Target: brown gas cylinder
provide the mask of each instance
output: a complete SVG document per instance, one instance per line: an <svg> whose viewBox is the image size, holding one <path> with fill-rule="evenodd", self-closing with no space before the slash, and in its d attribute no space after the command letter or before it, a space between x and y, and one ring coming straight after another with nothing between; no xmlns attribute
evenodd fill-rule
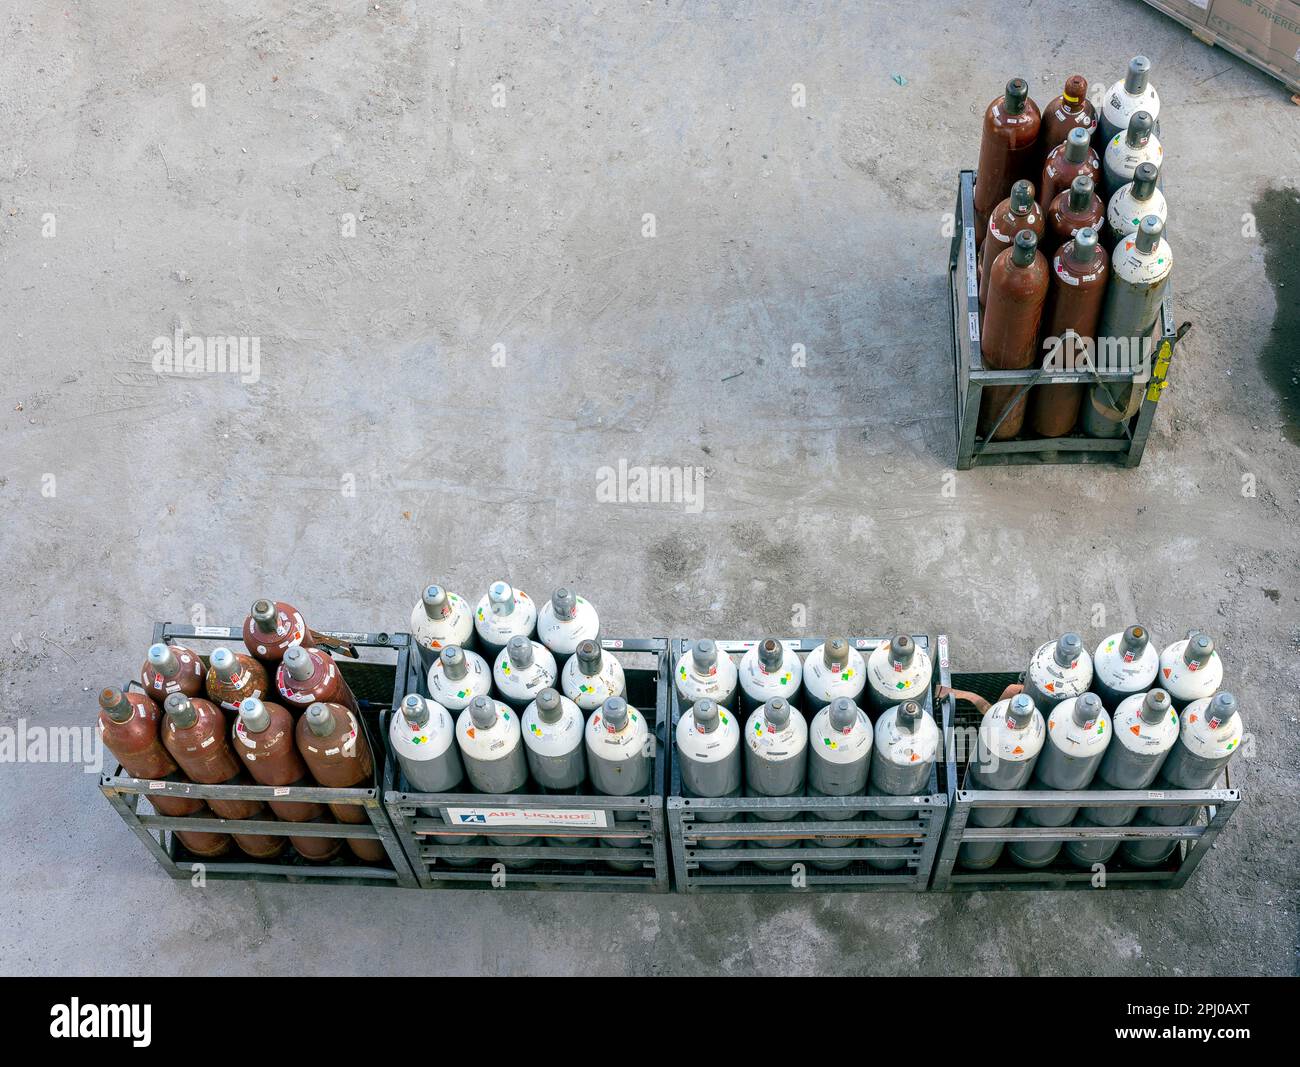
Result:
<svg viewBox="0 0 1300 1067"><path fill-rule="evenodd" d="M1049 291L1044 313L1042 335L1046 356L1057 370L1072 370L1082 365L1080 356L1095 352L1092 347L1109 277L1109 259L1100 242L1097 230L1087 226L1057 251L1053 258ZM1081 384L1035 385L1030 395L1030 421L1035 434L1042 437L1058 437L1069 433L1076 423L1085 387Z"/></svg>
<svg viewBox="0 0 1300 1067"><path fill-rule="evenodd" d="M148 695L157 703L162 703L170 694L179 693L188 696L197 696L203 694L206 669L198 654L184 646L159 643L149 647L147 658L142 667L140 679Z"/></svg>
<svg viewBox="0 0 1300 1067"><path fill-rule="evenodd" d="M1012 186L1010 197L1000 203L989 219L988 231L980 250L980 273L979 298L981 310L987 302L989 267L1000 252L1010 246L1016 233L1023 229L1029 229L1041 240L1044 231L1045 217L1034 198L1034 188L1031 182L1021 179Z"/></svg>
<svg viewBox="0 0 1300 1067"><path fill-rule="evenodd" d="M373 757L358 715L347 707L335 702L319 702L311 705L298 721L294 730L297 744L311 774L319 785L334 788L369 788L373 780ZM358 858L372 862L384 860L386 856L380 841L349 838L346 844ZM340 822L358 824L368 822L367 814L359 804L330 804L331 811Z"/></svg>
<svg viewBox="0 0 1300 1067"><path fill-rule="evenodd" d="M1095 192L1095 184L1092 178L1085 174L1079 174L1072 182L1069 188L1056 196L1047 211L1047 222L1042 250L1045 255L1053 255L1060 246L1075 236L1079 230L1089 227L1099 230L1105 216L1105 206Z"/></svg>
<svg viewBox="0 0 1300 1067"><path fill-rule="evenodd" d="M293 716L282 706L251 697L242 702L232 733L234 750L255 781L265 786L292 786L311 782L306 765L295 745ZM268 804L279 819L290 822L327 821L329 817L324 805L316 803L273 801ZM320 861L332 859L341 850L342 840L334 838L295 836L289 839L303 858Z"/></svg>
<svg viewBox="0 0 1300 1067"><path fill-rule="evenodd" d="M989 298L983 320L981 343L984 365L990 369L1022 369L1035 364L1038 329L1048 286L1048 268L1045 258L1037 249L1037 239L1031 230L1022 230L1015 236L1012 246L998 254L990 268ZM977 430L986 439L997 421L1002 419L991 439L1001 440L1017 436L1024 418L1025 404L1023 397L1003 419L1002 412L1021 390L1022 386L993 386L983 390Z"/></svg>
<svg viewBox="0 0 1300 1067"><path fill-rule="evenodd" d="M301 711L315 702L342 704L357 714L360 710L355 698L333 659L318 649L295 646L286 650L282 662L276 670L276 686L281 696L291 710Z"/></svg>
<svg viewBox="0 0 1300 1067"><path fill-rule="evenodd" d="M1007 197L1013 182L1022 178L1032 182L1038 178L1039 160L1037 141L1041 119L1038 107L1028 95L1028 86L1024 79L1015 78L1008 82L1005 93L991 102L985 112L974 195L976 218L976 243L982 243L986 231L988 218L999 202Z"/></svg>
<svg viewBox="0 0 1300 1067"><path fill-rule="evenodd" d="M224 709L237 712L242 701L249 697L260 698L267 695L269 685L266 670L261 663L247 654L235 652L225 647L220 647L213 650L209 657L208 670L205 681L208 697Z"/></svg>
<svg viewBox="0 0 1300 1067"><path fill-rule="evenodd" d="M226 717L216 705L205 699L173 694L166 701L162 732L164 745L192 782L206 785L233 784L244 778L241 765L226 740ZM269 817L263 803L253 800L210 800L208 804L213 813L224 819L237 820ZM285 850L285 839L269 835L235 834L234 839L241 850L257 858L270 858Z"/></svg>
<svg viewBox="0 0 1300 1067"><path fill-rule="evenodd" d="M1077 127L1067 135L1067 139L1048 153L1042 173L1042 203L1051 204L1061 192L1069 188L1075 177L1084 173L1092 179L1095 187L1099 187L1102 173L1100 159L1090 143L1089 130Z"/></svg>
<svg viewBox="0 0 1300 1067"><path fill-rule="evenodd" d="M1043 109L1039 142L1049 151L1064 142L1074 128L1083 128L1091 139L1097 122L1095 108L1087 98L1088 81L1082 75L1072 75L1067 78L1061 95L1054 99Z"/></svg>
<svg viewBox="0 0 1300 1067"><path fill-rule="evenodd" d="M160 740L161 715L155 703L145 694L106 688L100 692L98 724L102 741L128 774L137 778L152 780L184 780L176 764ZM188 850L196 855L210 857L224 854L231 846L229 834L192 831L175 831ZM160 815L177 817L194 816L206 808L200 799L149 795L150 803Z"/></svg>
<svg viewBox="0 0 1300 1067"><path fill-rule="evenodd" d="M272 668L280 662L286 649L294 645L314 646L313 637L300 612L288 603L263 599L255 601L243 627L243 639L246 646L254 656Z"/></svg>

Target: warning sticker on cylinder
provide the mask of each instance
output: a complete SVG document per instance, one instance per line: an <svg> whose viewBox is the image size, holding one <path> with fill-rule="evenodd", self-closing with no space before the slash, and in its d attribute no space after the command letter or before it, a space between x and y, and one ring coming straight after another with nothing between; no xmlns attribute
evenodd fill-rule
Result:
<svg viewBox="0 0 1300 1067"><path fill-rule="evenodd" d="M608 826L605 810L500 808L478 807L472 808L450 807L446 809L446 821L452 825L472 825L491 826L514 825L539 826L567 826L603 828Z"/></svg>

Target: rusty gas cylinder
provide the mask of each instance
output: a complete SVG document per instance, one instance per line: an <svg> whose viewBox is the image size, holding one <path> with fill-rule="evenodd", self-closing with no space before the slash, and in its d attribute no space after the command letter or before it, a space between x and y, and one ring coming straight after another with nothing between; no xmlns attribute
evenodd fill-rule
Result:
<svg viewBox="0 0 1300 1067"><path fill-rule="evenodd" d="M1045 258L1037 249L1037 238L1030 230L1022 230L1017 234L1011 247L998 254L990 269L989 299L983 321L981 343L984 365L990 369L1024 369L1035 363L1038 328L1048 287L1048 268ZM1022 386L989 386L983 390L978 427L980 436L1000 440L1014 437L1019 431L1024 417L1025 403L1023 396L1003 418L1003 411L1021 391Z"/></svg>
<svg viewBox="0 0 1300 1067"><path fill-rule="evenodd" d="M1078 128L1084 129L1091 141L1097 122L1095 108L1087 98L1088 81L1082 75L1072 75L1066 79L1062 94L1051 101L1042 111L1039 142L1048 153L1067 139L1073 129Z"/></svg>
<svg viewBox="0 0 1300 1067"><path fill-rule="evenodd" d="M149 648L146 660L142 666L140 678L148 696L157 703L164 702L168 696L174 693L180 693L186 696L198 696L203 694L206 669L198 653L181 645L171 645L156 643Z"/></svg>
<svg viewBox="0 0 1300 1067"><path fill-rule="evenodd" d="M976 216L976 242L981 243L985 236L988 218L998 203L1008 196L1012 183L1022 178L1032 182L1038 177L1039 161L1037 141L1041 120L1038 107L1028 95L1028 86L1024 79L1015 78L1008 82L1004 95L993 100L985 111L974 196Z"/></svg>
<svg viewBox="0 0 1300 1067"><path fill-rule="evenodd" d="M282 706L251 697L242 701L232 733L235 751L253 779L262 785L279 787L311 784L307 767L295 744L293 716ZM328 814L323 804L271 800L269 805L278 818L287 822L328 821ZM342 848L342 839L322 837L292 836L289 841L304 858L316 861L331 860Z"/></svg>
<svg viewBox="0 0 1300 1067"><path fill-rule="evenodd" d="M233 712L238 711L242 701L249 697L261 698L267 694L269 684L266 669L254 657L219 646L210 653L205 685L208 697L224 709Z"/></svg>
<svg viewBox="0 0 1300 1067"><path fill-rule="evenodd" d="M160 737L161 715L156 704L145 694L107 688L100 692L98 726L102 741L128 774L136 778L158 781L185 781L176 763L163 745ZM188 850L198 856L211 857L223 855L232 845L228 834L193 831L174 831ZM177 817L195 816L205 810L204 802L196 798L149 795L150 802L159 815Z"/></svg>
<svg viewBox="0 0 1300 1067"><path fill-rule="evenodd" d="M1087 226L1057 251L1053 258L1051 279L1043 319L1042 339L1050 370L1072 370L1084 368L1080 356L1094 353L1096 328L1104 299L1109 275L1109 258L1101 244L1097 230ZM1030 396L1030 420L1035 434L1044 437L1058 437L1069 433L1076 423L1084 390L1083 384L1035 385Z"/></svg>
<svg viewBox="0 0 1300 1067"><path fill-rule="evenodd" d="M243 627L243 639L246 646L253 655L269 667L278 665L287 649L295 645L314 647L313 636L299 610L287 603L265 599L255 601Z"/></svg>
<svg viewBox="0 0 1300 1067"><path fill-rule="evenodd" d="M283 659L276 672L276 688L290 709L300 712L314 703L340 703L356 713L361 709L334 660L319 649L295 646L286 650Z"/></svg>
<svg viewBox="0 0 1300 1067"><path fill-rule="evenodd" d="M1079 230L1090 227L1099 231L1105 217L1105 206L1096 193L1094 180L1086 174L1080 174L1074 178L1069 188L1056 196L1047 211L1047 222L1042 251L1045 256L1053 255L1061 245L1075 237Z"/></svg>
<svg viewBox="0 0 1300 1067"><path fill-rule="evenodd" d="M1047 155L1042 174L1041 199L1044 204L1052 204L1060 193L1070 188L1075 178L1083 173L1092 179L1094 188L1098 188L1101 178L1101 162L1095 150L1091 147L1089 131L1081 127L1077 127L1068 134L1066 141L1052 149Z"/></svg>
<svg viewBox="0 0 1300 1067"><path fill-rule="evenodd" d="M221 709L206 699L173 694L166 700L162 731L164 745L180 767L193 782L205 785L241 784L246 780L239 762L226 739L226 718ZM236 799L222 800L211 799L207 803L213 813L224 819L241 820L270 817L261 801ZM285 849L285 838L258 834L234 834L235 843L245 853L256 858L273 858Z"/></svg>
<svg viewBox="0 0 1300 1067"><path fill-rule="evenodd" d="M332 788L371 789L374 776L374 763L369 744L357 713L337 702L316 702L299 719L294 729L297 745L311 775L319 785ZM347 846L358 858L371 862L384 860L386 855L380 842L372 839L347 838ZM354 804L331 804L330 808L338 822L356 824L369 822L363 806Z"/></svg>
<svg viewBox="0 0 1300 1067"><path fill-rule="evenodd" d="M980 270L979 301L982 310L987 302L989 272L988 268L999 253L1010 246L1016 234L1022 229L1031 230L1040 241L1044 231L1045 217L1034 197L1034 187L1032 183L1022 179L1013 184L1009 197L1000 203L989 219L988 230L980 250Z"/></svg>

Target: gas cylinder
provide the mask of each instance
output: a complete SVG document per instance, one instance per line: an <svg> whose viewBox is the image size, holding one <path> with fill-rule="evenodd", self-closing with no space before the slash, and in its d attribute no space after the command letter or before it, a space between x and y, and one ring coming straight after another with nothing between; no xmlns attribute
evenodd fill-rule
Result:
<svg viewBox="0 0 1300 1067"><path fill-rule="evenodd" d="M219 646L209 656L209 667L205 680L207 696L225 710L238 711L243 701L248 698L260 698L268 694L269 683L265 668L254 657Z"/></svg>
<svg viewBox="0 0 1300 1067"><path fill-rule="evenodd" d="M1024 691L1033 701L1036 708L1045 713L1063 701L1080 695L1089 689L1093 676L1092 660L1077 633L1068 632L1055 641L1050 641L1040 646L1034 653L1025 674Z"/></svg>
<svg viewBox="0 0 1300 1067"><path fill-rule="evenodd" d="M1160 655L1159 680L1162 687L1168 692L1174 707L1180 711L1194 701L1213 696L1222 684L1223 667L1212 638L1207 634L1193 630L1186 638L1168 645Z"/></svg>
<svg viewBox="0 0 1300 1067"><path fill-rule="evenodd" d="M511 794L523 790L528 778L528 769L518 716L508 706L485 695L480 695L473 698L457 719L456 737L464 763L466 775L475 790L489 794Z"/></svg>
<svg viewBox="0 0 1300 1067"><path fill-rule="evenodd" d="M1042 110L1039 143L1049 151L1064 142L1075 128L1083 129L1091 139L1096 127L1096 115L1094 106L1087 98L1088 82L1083 76L1076 74L1066 78L1062 94L1054 99Z"/></svg>
<svg viewBox="0 0 1300 1067"><path fill-rule="evenodd" d="M1111 738L1112 732L1109 716L1096 694L1089 692L1058 704L1048 715L1046 739L1028 788L1032 790L1050 790L1073 791L1086 789L1097 771ZM1060 853L1063 842L1059 840L1009 841L1007 851L1012 861L1023 867L1038 868L1050 865ZM1071 824L1079 812L1076 807L1038 807L1021 809L1016 821L1017 825L1059 827Z"/></svg>
<svg viewBox="0 0 1300 1067"><path fill-rule="evenodd" d="M534 780L544 792L573 793L579 790L586 778L586 764L584 750L584 716L576 703L549 687L541 690L524 711L521 726L528 766Z"/></svg>
<svg viewBox="0 0 1300 1067"><path fill-rule="evenodd" d="M1194 789L1201 790L1213 788L1224 768L1240 748L1244 733L1235 697L1227 691L1191 702L1181 713L1178 737L1160 771L1155 788L1165 790ZM1136 867L1160 866L1177 847L1176 840L1149 839L1125 842L1122 847L1123 858ZM1193 805L1181 807L1151 807L1140 809L1134 825L1161 826L1189 826L1198 818L1199 806Z"/></svg>
<svg viewBox="0 0 1300 1067"><path fill-rule="evenodd" d="M449 645L442 648L437 659L429 669L427 677L428 688L431 698L454 714L463 710L475 696L490 695L492 682L492 670L484 659L475 652L464 650L459 646Z"/></svg>
<svg viewBox="0 0 1300 1067"><path fill-rule="evenodd" d="M1133 115L1126 131L1115 135L1107 144L1102 161L1104 190L1107 196L1112 196L1124 185L1135 180L1137 167L1143 163L1151 163L1159 168L1163 161L1163 149L1160 141L1153 131L1153 120L1147 112L1140 111Z"/></svg>
<svg viewBox="0 0 1300 1067"><path fill-rule="evenodd" d="M676 752L674 758L681 778L682 796L689 798L739 797L743 790L743 766L740 745L740 725L733 713L708 698L699 701L680 716L676 729ZM728 822L736 819L736 814L703 808L693 810L694 821L702 823ZM738 848L738 841L719 838L700 838L697 847L704 849ZM707 870L723 871L734 869L739 861L701 861L701 867Z"/></svg>
<svg viewBox="0 0 1300 1067"><path fill-rule="evenodd" d="M286 649L297 644L312 647L316 643L299 610L284 602L259 599L253 605L243 627L243 641L253 655L269 667L278 665Z"/></svg>
<svg viewBox="0 0 1300 1067"><path fill-rule="evenodd" d="M745 728L746 746L745 755L746 795L753 797L804 796L807 764L808 725L803 716L795 712L785 699L776 697L751 713ZM758 821L798 821L798 812L763 810L751 814ZM800 847L799 840L761 839L753 841L751 847L790 850ZM795 858L755 861L760 868L767 870L784 870Z"/></svg>
<svg viewBox="0 0 1300 1067"><path fill-rule="evenodd" d="M1071 370L1080 364L1080 355L1090 355L1109 276L1108 256L1099 244L1096 229L1085 227L1055 253L1042 333L1047 356L1058 370ZM1035 433L1043 437L1058 437L1070 433L1076 424L1084 392L1083 384L1036 385L1030 392L1030 421Z"/></svg>
<svg viewBox="0 0 1300 1067"><path fill-rule="evenodd" d="M1094 790L1145 790L1155 779L1177 737L1178 719L1167 693L1161 689L1154 689L1144 694L1135 694L1120 702L1113 715L1113 740L1108 746L1090 788ZM1071 862L1088 869L1094 864L1108 862L1119 846L1119 840L1097 841L1067 841L1066 850ZM1075 826L1122 826L1131 823L1137 812L1137 807L1085 807L1079 812Z"/></svg>
<svg viewBox="0 0 1300 1067"><path fill-rule="evenodd" d="M1074 178L1067 189L1059 193L1046 207L1046 228L1040 250L1045 256L1052 256L1066 242L1076 237L1081 230L1089 228L1099 231L1105 217L1105 205L1098 195L1092 178L1086 174L1080 174Z"/></svg>
<svg viewBox="0 0 1300 1067"><path fill-rule="evenodd" d="M611 697L587 720L586 743L591 781L597 793L614 796L630 796L642 794L650 787L654 762L655 743L644 717L621 697ZM602 843L613 847L636 848L643 843L635 838L607 839ZM642 866L638 862L607 861L615 870L634 871ZM616 822L639 822L636 812L620 811L614 813Z"/></svg>
<svg viewBox="0 0 1300 1067"><path fill-rule="evenodd" d="M1137 56L1131 60L1125 77L1112 85L1105 98L1098 124L1098 136L1103 145L1127 129L1133 114L1143 111L1150 115L1153 122L1159 116L1160 102L1156 89L1149 83L1150 61L1144 56Z"/></svg>
<svg viewBox="0 0 1300 1067"><path fill-rule="evenodd" d="M600 622L596 608L587 600L565 586L554 592L551 598L540 609L537 622L538 637L555 656L557 661L562 667L583 641L595 641L599 640Z"/></svg>
<svg viewBox="0 0 1300 1067"><path fill-rule="evenodd" d="M301 646L290 646L284 653L280 664L276 670L276 687L290 710L300 711L314 703L338 703L358 714L360 710L356 700L334 660L320 649Z"/></svg>
<svg viewBox="0 0 1300 1067"><path fill-rule="evenodd" d="M873 722L885 711L902 701L910 699L924 699L924 694L929 686L933 672L931 659L925 650L918 647L910 636L901 633L876 648L868 657L866 669L869 712Z"/></svg>
<svg viewBox="0 0 1300 1067"><path fill-rule="evenodd" d="M565 696L571 700L584 712L592 712L612 696L626 697L625 674L621 663L616 657L605 652L597 641L588 639L581 642L563 669L561 680L561 687Z"/></svg>
<svg viewBox="0 0 1300 1067"><path fill-rule="evenodd" d="M932 716L915 700L907 700L884 712L877 721L868 794L875 796L893 796L926 795L930 793L930 778L938 754L940 731ZM873 813L878 820L897 821L917 818L918 811L905 809L882 810ZM877 847L905 847L913 844L914 838L893 837L869 840L867 844ZM872 859L866 861L873 867L884 870L900 869L906 865L906 859Z"/></svg>
<svg viewBox="0 0 1300 1067"><path fill-rule="evenodd" d="M1099 643L1093 657L1094 674L1092 688L1108 710L1113 710L1124 700L1133 695L1146 692L1155 682L1159 667L1159 653L1144 626L1134 625L1122 632L1110 635Z"/></svg>
<svg viewBox="0 0 1300 1067"><path fill-rule="evenodd" d="M160 739L161 716L156 704L145 694L106 687L99 695L98 728L101 740L127 773L133 777L150 780L186 781ZM232 842L228 834L191 831L174 831L186 848L196 856L217 857L229 851ZM193 816L207 809L200 799L149 795L150 802L159 815L177 817Z"/></svg>
<svg viewBox="0 0 1300 1067"><path fill-rule="evenodd" d="M1082 127L1076 127L1070 131L1066 140L1052 149L1046 157L1039 189L1042 204L1052 204L1058 195L1071 187L1076 177L1083 175L1088 176L1095 186L1099 188L1102 176L1101 162L1095 150L1091 148L1090 129Z"/></svg>
<svg viewBox="0 0 1300 1067"><path fill-rule="evenodd" d="M190 780L203 785L237 784L242 780L241 765L226 740L226 717L216 705L205 699L173 693L166 700L162 731L164 745ZM232 820L267 819L271 817L261 802L252 800L213 800L208 801L209 808L220 818ZM286 838L259 834L235 834L233 838L237 846L248 855L260 859L275 858L286 848Z"/></svg>
<svg viewBox="0 0 1300 1067"><path fill-rule="evenodd" d="M294 786L310 782L306 765L295 745L293 716L279 704L264 702L254 696L242 700L232 732L234 750L252 778L260 785L277 787ZM309 860L323 862L334 858L342 849L342 839L299 835L288 838L300 855ZM329 821L325 806L317 803L274 801L268 803L276 817L286 822Z"/></svg>
<svg viewBox="0 0 1300 1067"><path fill-rule="evenodd" d="M1133 180L1123 185L1110 196L1107 212L1107 244L1112 250L1118 241L1137 231L1144 216L1154 215L1164 224L1167 219L1167 203L1158 186L1159 169L1154 163L1143 162L1136 168Z"/></svg>
<svg viewBox="0 0 1300 1067"><path fill-rule="evenodd" d="M534 700L538 692L555 684L558 673L554 657L548 648L539 642L516 634L508 642L506 647L497 656L493 672L493 679L500 697L517 711L522 711Z"/></svg>
<svg viewBox="0 0 1300 1067"><path fill-rule="evenodd" d="M710 699L723 706L734 710L738 676L736 665L727 654L721 653L712 639L700 639L689 646L676 664L674 678L679 699L683 706L690 706L702 699Z"/></svg>
<svg viewBox="0 0 1300 1067"><path fill-rule="evenodd" d="M826 796L838 797L864 794L870 771L874 731L869 719L853 700L841 696L815 714L809 727L807 792L810 797ZM841 821L859 818L863 812L849 809L818 809L815 814L820 820ZM809 847L839 848L854 845L858 839L849 837L810 839ZM813 866L826 870L842 869L851 863L851 858L843 860L813 860Z"/></svg>
<svg viewBox="0 0 1300 1067"><path fill-rule="evenodd" d="M996 256L1011 245L1016 234L1023 229L1031 230L1041 242L1046 222L1045 216L1035 199L1034 184L1025 180L1019 180L1011 188L1010 195L997 205L988 222L986 235L980 247L979 268L979 299L981 310L986 306L991 274L989 269Z"/></svg>
<svg viewBox="0 0 1300 1067"><path fill-rule="evenodd" d="M199 654L181 645L157 643L151 646L141 670L140 680L148 696L156 702L164 702L169 695L176 693L191 697L203 695L206 670Z"/></svg>
<svg viewBox="0 0 1300 1067"><path fill-rule="evenodd" d="M984 714L977 736L975 757L968 766L966 788L999 791L1023 789L1030 780L1045 739L1046 730L1042 716L1027 693L1020 693L1008 700L999 701ZM969 869L986 869L995 865L1003 850L1003 843L996 841L978 841L961 844L958 861ZM1017 809L1007 808L971 808L969 820L970 826L1001 827L1011 823Z"/></svg>
<svg viewBox="0 0 1300 1067"><path fill-rule="evenodd" d="M1013 183L1019 179L1035 180L1038 176L1039 155L1037 142L1041 123L1041 115L1035 102L1029 96L1025 79L1015 78L1007 83L1004 95L992 101L985 110L974 195L977 244L983 241L989 216L997 204L1006 197Z"/></svg>
<svg viewBox="0 0 1300 1067"><path fill-rule="evenodd" d="M803 667L796 652L776 639L768 638L750 647L743 656L738 668L738 682L742 696L743 710L754 710L776 696L793 703L802 683Z"/></svg>
<svg viewBox="0 0 1300 1067"><path fill-rule="evenodd" d="M1112 276L1098 329L1098 347L1107 346L1113 354L1108 361L1114 363L1116 355L1128 368L1140 369L1144 359L1149 363L1151 340L1167 290L1173 262L1171 249L1163 237L1163 225L1155 215L1143 219L1136 233L1117 243L1112 259ZM1141 403L1143 389L1112 382L1104 389L1100 383L1090 388L1089 401L1083 405L1082 427L1090 435L1096 437L1123 436L1126 423Z"/></svg>
<svg viewBox="0 0 1300 1067"><path fill-rule="evenodd" d="M493 583L480 601L475 612L475 627L486 658L492 662L513 636L532 637L537 619L537 611L534 602L521 590L514 589L508 582L498 581Z"/></svg>
<svg viewBox="0 0 1300 1067"><path fill-rule="evenodd" d="M1049 269L1045 258L1037 249L1037 238L1031 231L1021 230L1014 238L1012 246L999 253L989 268L989 295L982 322L981 343L984 363L990 369L1023 369L1036 363L1038 330L1048 287ZM992 386L983 390L977 430L980 436L997 440L1012 438L1019 433L1024 418L1025 402L1023 397L1003 416L1004 411L1022 389L1017 386Z"/></svg>
<svg viewBox="0 0 1300 1067"><path fill-rule="evenodd" d="M805 711L813 715L836 698L843 697L856 701L866 685L866 665L863 656L844 637L832 637L813 649L803 664L803 679Z"/></svg>
<svg viewBox="0 0 1300 1067"><path fill-rule="evenodd" d="M425 588L420 600L412 608L410 626L412 640L419 648L422 666L426 669L431 667L443 647L453 645L464 648L472 643L474 636L474 616L472 607L463 597L437 584L431 584Z"/></svg>
<svg viewBox="0 0 1300 1067"><path fill-rule="evenodd" d="M436 701L414 694L408 694L390 720L389 735L391 746L410 790L422 793L439 794L454 791L464 778L458 747L455 743L455 720L448 710ZM457 835L433 835L433 841L440 845L479 845L480 838ZM438 861L456 867L472 865L477 860L440 857ZM422 815L442 821L442 814L438 808L420 808Z"/></svg>
<svg viewBox="0 0 1300 1067"><path fill-rule="evenodd" d="M374 759L357 712L341 703L317 702L310 705L294 727L297 746L313 779L322 787L345 789L368 789L374 784ZM354 855L367 862L386 861L386 852L378 839L348 838L345 842ZM363 806L354 804L330 804L330 809L339 823L362 824L369 822ZM286 664L290 653L285 654Z"/></svg>

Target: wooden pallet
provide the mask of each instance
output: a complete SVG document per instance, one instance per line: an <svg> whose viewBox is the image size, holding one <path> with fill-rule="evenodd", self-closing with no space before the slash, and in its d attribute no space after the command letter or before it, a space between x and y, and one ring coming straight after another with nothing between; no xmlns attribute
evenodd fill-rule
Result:
<svg viewBox="0 0 1300 1067"><path fill-rule="evenodd" d="M1241 46L1229 38L1217 33L1207 25L1202 25L1194 23L1179 13L1163 6L1156 0L1143 0L1151 7L1188 28L1196 39L1211 47L1218 47L1278 80L1282 82L1291 93L1291 101L1300 106L1300 82L1288 74L1264 60L1248 52Z"/></svg>

